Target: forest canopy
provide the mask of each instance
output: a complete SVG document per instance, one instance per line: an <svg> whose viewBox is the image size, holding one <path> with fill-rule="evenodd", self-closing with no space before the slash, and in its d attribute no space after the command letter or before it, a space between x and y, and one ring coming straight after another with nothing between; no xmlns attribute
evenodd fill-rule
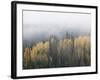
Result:
<svg viewBox="0 0 100 80"><path fill-rule="evenodd" d="M44 41L40 41L35 44L33 44L30 48L29 46L23 47L23 69L31 69L42 68L46 68L63 67L69 67L86 66L90 66L91 60L90 56L91 51L90 44L90 37L88 36L77 36L79 37L68 36L62 39L58 39L56 36L52 35L48 40Z"/></svg>

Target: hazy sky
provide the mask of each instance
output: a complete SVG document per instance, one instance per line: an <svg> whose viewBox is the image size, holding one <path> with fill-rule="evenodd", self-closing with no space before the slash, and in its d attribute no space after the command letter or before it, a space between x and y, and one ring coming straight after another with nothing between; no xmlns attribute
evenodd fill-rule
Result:
<svg viewBox="0 0 100 80"><path fill-rule="evenodd" d="M63 30L71 29L74 30L74 29L77 30L84 32L82 31L89 31L90 33L91 21L91 14L86 14L70 13L64 13L50 12L46 12L30 11L23 11L23 34L24 36L28 36L32 35L41 34L43 32L54 34L54 33L58 33Z"/></svg>

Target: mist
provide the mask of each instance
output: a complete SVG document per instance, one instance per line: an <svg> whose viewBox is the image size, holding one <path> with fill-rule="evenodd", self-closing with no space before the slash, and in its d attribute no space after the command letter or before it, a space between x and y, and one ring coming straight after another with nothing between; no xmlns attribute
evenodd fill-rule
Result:
<svg viewBox="0 0 100 80"><path fill-rule="evenodd" d="M89 35L91 31L91 14L86 14L82 13L84 14L76 13L60 13L50 12L46 12L30 11L23 11L23 40L32 41L30 40L34 41L39 40L48 39L50 35L54 35L58 37L58 38L62 38L66 33L66 32L73 33L75 35Z"/></svg>

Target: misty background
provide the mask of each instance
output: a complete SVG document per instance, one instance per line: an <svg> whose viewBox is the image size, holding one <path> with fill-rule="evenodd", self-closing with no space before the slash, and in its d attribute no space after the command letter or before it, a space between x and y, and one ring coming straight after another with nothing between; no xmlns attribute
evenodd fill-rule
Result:
<svg viewBox="0 0 100 80"><path fill-rule="evenodd" d="M51 36L49 35L54 35L58 37L59 39L63 38L66 34L66 32L68 32L74 35L75 36L86 35L90 35L91 29L91 14L73 13L71 13L67 12L69 13L65 12L67 13L51 12L44 12L40 11L42 12L38 11L40 12L36 11L23 11L23 42L26 43L33 43L43 40L41 41L46 40Z"/></svg>

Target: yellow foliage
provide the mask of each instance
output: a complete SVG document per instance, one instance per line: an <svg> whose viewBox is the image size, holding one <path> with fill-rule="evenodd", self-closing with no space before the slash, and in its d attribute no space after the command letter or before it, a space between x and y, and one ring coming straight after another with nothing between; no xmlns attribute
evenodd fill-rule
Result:
<svg viewBox="0 0 100 80"><path fill-rule="evenodd" d="M24 56L23 54L24 58L24 63L27 64L28 64L28 63L30 60L30 50L31 52L30 48L25 48L24 51Z"/></svg>
<svg viewBox="0 0 100 80"><path fill-rule="evenodd" d="M65 40L60 40L59 45L60 48L64 49L70 46L72 43L71 39L63 39Z"/></svg>
<svg viewBox="0 0 100 80"><path fill-rule="evenodd" d="M48 50L49 48L49 42L48 41L44 43L44 49Z"/></svg>
<svg viewBox="0 0 100 80"><path fill-rule="evenodd" d="M72 54L74 51L74 57L76 54L77 58L81 59L80 58L80 57L83 58L84 54L88 54L89 53L90 45L90 37L86 36L79 36L79 37L72 39L65 39L59 40L57 47L58 51L58 54L62 53L63 55L63 53L66 54L67 49L69 54L70 52L71 54L71 48L73 50ZM44 42L39 42L35 45L32 46L32 49L28 48L24 48L24 62L26 65L29 61L31 57L31 59L33 62L40 60L38 61L46 61L47 62L48 61L48 57L49 49L50 45L48 44L50 44L49 41L45 41L47 42L42 43ZM53 39L52 40L53 42Z"/></svg>
<svg viewBox="0 0 100 80"><path fill-rule="evenodd" d="M90 38L87 36L81 36L77 38L75 38L74 42L74 46L76 50L75 50L77 54L78 52L78 55L79 57L84 55L85 53L84 54L84 49L89 49L90 45Z"/></svg>
<svg viewBox="0 0 100 80"><path fill-rule="evenodd" d="M36 46L33 46L31 52L31 57L32 61L34 61L38 59L43 59L44 57L47 61L46 56L47 54L46 55L43 53L48 53L47 52L49 48L49 42L48 41L44 43L42 42L37 43ZM41 53L43 54L38 54Z"/></svg>

